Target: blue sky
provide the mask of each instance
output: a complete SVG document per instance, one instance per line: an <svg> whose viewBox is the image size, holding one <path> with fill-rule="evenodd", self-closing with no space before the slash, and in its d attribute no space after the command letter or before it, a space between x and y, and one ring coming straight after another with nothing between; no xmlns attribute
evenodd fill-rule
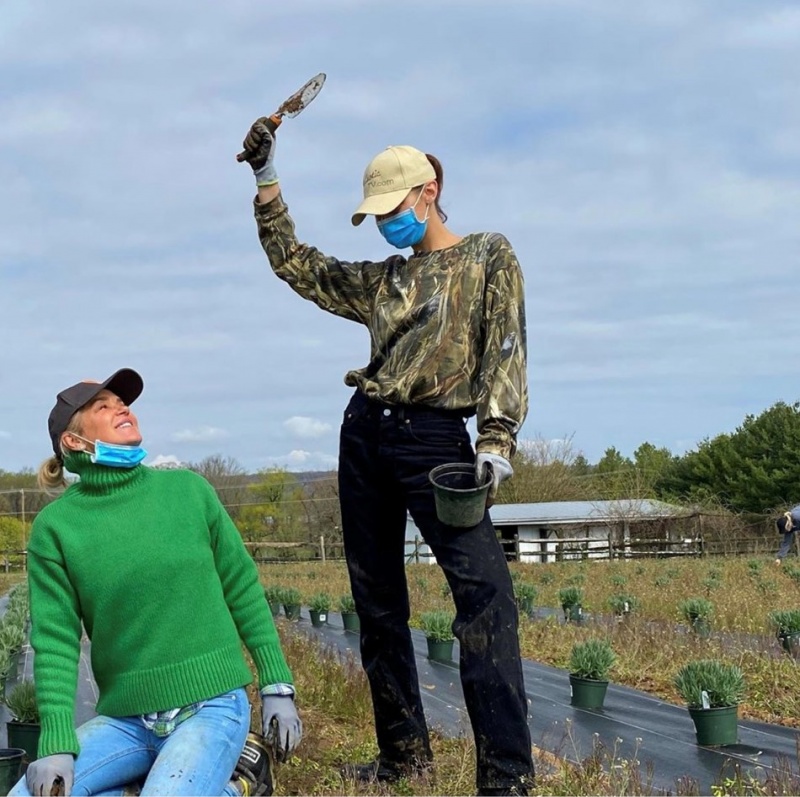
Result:
<svg viewBox="0 0 800 797"><path fill-rule="evenodd" d="M0 309L5 342L0 373L0 469L35 467L48 453L46 418L57 391L81 378L104 378L121 365L141 371L147 388L136 406L152 462L166 457L189 462L219 452L251 470L272 465L309 470L335 466L338 424L349 394L342 375L368 360L367 330L306 304L272 274L254 233L252 175L233 159L250 124L320 70L329 78L314 105L281 128L275 164L301 239L343 259L385 258L390 252L371 223L350 227L365 164L387 144L408 143L438 155L445 167L444 203L455 233L497 229L511 239L526 279L531 409L521 437L572 440L593 461L611 444L629 454L644 440L680 452L773 404L800 398L797 367L800 173L800 4L784 2L649 0L504 0L416 2L295 0L291 3L132 0L116 3L5 0L0 28Z"/></svg>

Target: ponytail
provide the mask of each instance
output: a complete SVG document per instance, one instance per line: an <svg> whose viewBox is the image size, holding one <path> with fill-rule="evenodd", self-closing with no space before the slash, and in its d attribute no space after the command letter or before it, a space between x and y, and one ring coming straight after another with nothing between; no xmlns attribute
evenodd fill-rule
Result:
<svg viewBox="0 0 800 797"><path fill-rule="evenodd" d="M60 452L48 458L41 464L37 473L37 482L40 488L46 491L51 492L62 489L68 485L64 473L64 457L67 453L62 442L60 446ZM82 410L78 410L71 418L65 431L78 434L82 431Z"/></svg>
<svg viewBox="0 0 800 797"><path fill-rule="evenodd" d="M435 177L438 187L438 191L435 203L435 208L440 218L443 223L447 221L448 217L440 205L440 198L442 194L444 178L442 165L436 157L430 154L426 154L427 159L433 168L435 173Z"/></svg>
<svg viewBox="0 0 800 797"><path fill-rule="evenodd" d="M47 492L51 492L66 487L66 482L64 474L63 463L60 457L53 455L42 463L39 468L37 475L37 482L39 487Z"/></svg>

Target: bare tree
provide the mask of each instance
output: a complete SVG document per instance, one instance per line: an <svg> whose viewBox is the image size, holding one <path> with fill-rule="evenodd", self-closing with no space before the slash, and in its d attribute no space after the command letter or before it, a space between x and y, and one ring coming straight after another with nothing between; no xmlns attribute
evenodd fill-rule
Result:
<svg viewBox="0 0 800 797"><path fill-rule="evenodd" d="M188 467L206 478L215 490L231 516L235 520L239 514L240 508L246 501L248 496L246 472L234 457L224 457L220 454L213 454L196 463L189 463Z"/></svg>
<svg viewBox="0 0 800 797"><path fill-rule="evenodd" d="M586 498L590 489L589 480L581 477L574 466L580 454L573 449L571 435L562 439L554 440L546 440L539 436L535 438L521 441L513 460L514 478L505 482L500 489L497 503L514 503L580 500Z"/></svg>

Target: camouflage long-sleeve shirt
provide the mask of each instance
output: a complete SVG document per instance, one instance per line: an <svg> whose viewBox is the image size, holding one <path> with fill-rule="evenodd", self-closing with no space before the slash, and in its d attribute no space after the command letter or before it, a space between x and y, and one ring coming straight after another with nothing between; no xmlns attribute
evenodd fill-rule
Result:
<svg viewBox="0 0 800 797"><path fill-rule="evenodd" d="M369 397L391 404L416 404L451 410L463 409L466 415L477 413L477 450L510 457L516 446L516 436L527 412L526 338L523 279L517 258L505 236L487 233L469 234L450 248L406 257L394 255L381 262L346 262L323 254L317 249L299 242L285 203L280 196L268 204L254 203L260 241L277 276L287 282L298 294L333 314L367 325L371 339L371 360L366 367L348 372L344 383L358 388Z"/></svg>

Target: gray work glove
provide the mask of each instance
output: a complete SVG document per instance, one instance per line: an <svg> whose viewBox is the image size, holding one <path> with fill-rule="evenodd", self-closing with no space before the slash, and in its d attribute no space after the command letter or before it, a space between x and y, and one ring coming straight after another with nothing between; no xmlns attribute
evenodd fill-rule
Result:
<svg viewBox="0 0 800 797"><path fill-rule="evenodd" d="M274 126L268 117L260 117L253 124L243 142L243 147L247 162L251 165L255 176L257 186L268 186L278 183L278 178L273 161L275 149L275 143Z"/></svg>
<svg viewBox="0 0 800 797"><path fill-rule="evenodd" d="M298 745L302 737L302 723L296 709L293 696L268 695L262 697L262 731L268 742L275 746L277 760L285 760Z"/></svg>
<svg viewBox="0 0 800 797"><path fill-rule="evenodd" d="M489 492L489 498L494 499L501 483L505 480L513 476L513 469L509 461L500 455L491 453L478 453L475 466L476 480L479 485L483 485L487 478L487 470L491 470L493 480Z"/></svg>
<svg viewBox="0 0 800 797"><path fill-rule="evenodd" d="M56 781L63 783L61 793L67 797L71 794L74 780L74 758L72 754L54 754L33 761L27 766L26 777L28 791L35 797L49 797Z"/></svg>

